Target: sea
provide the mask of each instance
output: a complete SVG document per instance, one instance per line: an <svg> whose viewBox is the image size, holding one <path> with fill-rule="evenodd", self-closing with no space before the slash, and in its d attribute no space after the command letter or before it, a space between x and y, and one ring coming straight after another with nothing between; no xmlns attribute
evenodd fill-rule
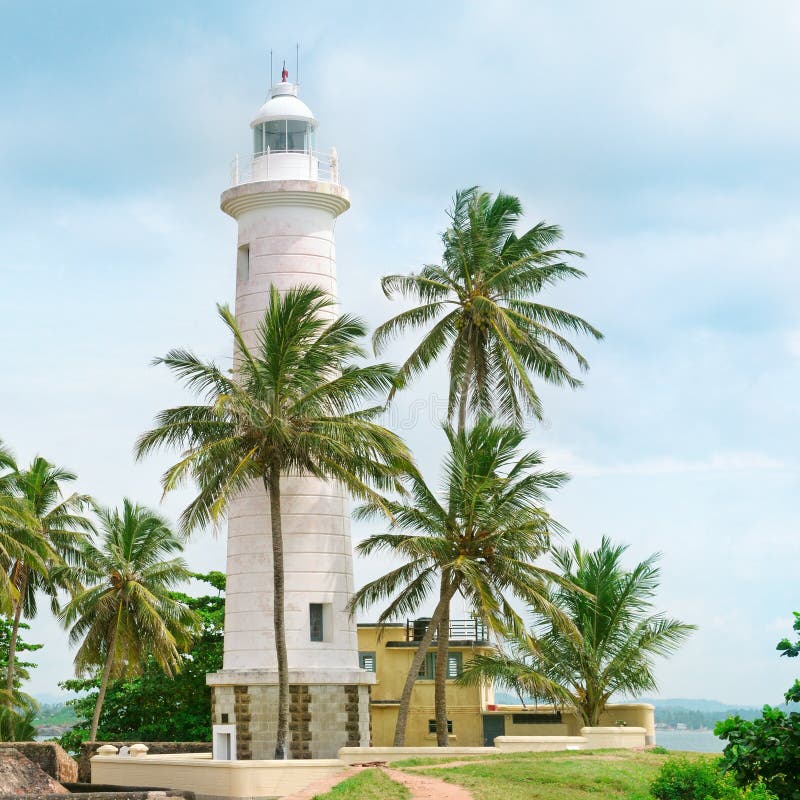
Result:
<svg viewBox="0 0 800 800"><path fill-rule="evenodd" d="M721 753L726 743L715 736L712 731L688 730L656 730L656 744L669 750L714 753Z"/></svg>

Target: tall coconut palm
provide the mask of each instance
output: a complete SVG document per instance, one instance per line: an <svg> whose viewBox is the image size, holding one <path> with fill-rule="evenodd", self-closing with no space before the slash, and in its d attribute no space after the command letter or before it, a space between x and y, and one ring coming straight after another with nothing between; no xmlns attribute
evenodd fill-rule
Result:
<svg viewBox="0 0 800 800"><path fill-rule="evenodd" d="M148 656L152 656L169 676L180 669L181 652L185 652L200 621L196 614L172 596L169 591L192 577L186 563L181 556L182 544L165 519L154 511L125 499L121 510L97 507L96 512L100 525L99 540L86 540L81 547L81 575L84 586L61 611L60 618L69 631L69 643L78 646L75 659L76 673L84 675L100 670L101 681L90 730L90 741L95 740L108 682L113 678L138 675Z"/></svg>
<svg viewBox="0 0 800 800"><path fill-rule="evenodd" d="M628 547L614 544L604 537L596 550L585 550L577 541L572 548L554 549L554 560L562 577L567 580L551 592L550 601L574 623L569 636L541 615L530 637L512 637L508 650L478 657L469 664L460 679L465 682L490 681L535 696L560 702L567 700L577 709L585 726L596 726L609 699L615 693L633 696L657 689L652 660L675 651L696 627L652 612L652 601L659 582L658 553L627 570L621 560Z"/></svg>
<svg viewBox="0 0 800 800"><path fill-rule="evenodd" d="M463 595L494 629L523 630L522 622L509 600L511 594L525 599L544 614L552 613L546 585L555 576L534 561L549 548L551 531L558 527L541 508L549 490L560 486L568 479L564 473L540 471L542 460L537 452L517 454L526 435L514 426L499 425L482 416L472 429L460 432L445 427L449 448L445 461L442 490L438 493L414 470L407 477L408 495L388 504L393 520L390 531L369 537L358 545L357 552L366 556L381 552L403 559L403 564L361 588L352 599L353 609L363 609L387 598L391 601L379 617L379 623L411 613L439 586L439 596L434 612L413 659L400 701L393 745L403 746L411 693L425 655L456 593ZM383 511L379 505L368 502L355 512L359 518L372 519ZM438 731L447 740L446 725Z"/></svg>
<svg viewBox="0 0 800 800"><path fill-rule="evenodd" d="M206 403L169 409L158 415L156 428L140 437L136 451L140 458L159 446L178 447L184 451L180 461L168 470L162 482L168 492L191 476L200 490L181 518L185 531L220 519L232 498L255 481L262 482L269 498L269 523L273 560L274 624L279 683L279 700L275 758L285 758L289 716L289 689L284 617L284 569L281 506L281 475L299 473L340 481L353 495L382 504L376 489L394 487L398 464L411 458L400 438L372 421L383 408L362 406L370 397L388 392L396 372L389 364L359 365L352 362L365 355L359 343L366 333L364 322L348 315L335 316L335 302L319 288L302 286L281 294L272 286L267 309L259 325L255 347L248 347L230 309L221 305L218 312L235 341L235 365L232 375L184 350L174 350L159 361L175 372L189 388L200 394Z"/></svg>
<svg viewBox="0 0 800 800"><path fill-rule="evenodd" d="M567 334L588 334L599 340L603 335L583 318L537 300L541 291L567 278L585 277L583 272L566 262L569 258L582 256L580 252L552 247L562 238L561 228L541 222L518 236L515 230L523 213L519 199L501 192L494 196L473 186L456 194L450 215L451 223L443 235L442 264L425 265L417 274L384 276L381 283L386 297L405 296L419 304L395 316L377 328L372 342L379 353L390 340L417 328L425 328L422 339L400 368L398 385L402 387L444 353L448 355L450 369L448 414L457 417L459 430L465 426L468 408L520 423L527 412L541 418L542 409L532 376L551 384L577 387L581 383L562 358L571 358L582 371L589 367L585 358L568 339Z"/></svg>
<svg viewBox="0 0 800 800"><path fill-rule="evenodd" d="M12 494L11 480L17 468L12 452L0 441L0 613L13 616L16 604L19 598L19 591L13 579L13 565L20 560L26 560L38 569L45 569L48 550L40 531L37 527L37 521L26 501Z"/></svg>
<svg viewBox="0 0 800 800"><path fill-rule="evenodd" d="M403 386L446 352L449 360L448 417L457 417L457 430L464 430L469 407L475 412L490 413L520 424L526 412L540 418L543 412L533 378L557 385L580 386L580 382L562 357L573 360L581 371L589 368L586 359L567 338L569 334L588 334L599 340L603 335L583 318L540 301L539 293L564 279L584 277L583 272L566 262L582 253L553 247L562 237L561 228L541 222L518 236L516 229L523 212L519 199L501 192L494 196L473 186L456 194L450 215L451 223L443 235L442 264L426 265L416 274L384 276L381 284L387 297L403 296L419 304L378 326L373 341L378 352L392 339L416 328L428 329L400 369L398 386ZM439 637L436 682L437 706L443 709L448 640L446 614Z"/></svg>
<svg viewBox="0 0 800 800"><path fill-rule="evenodd" d="M64 485L76 481L76 475L68 470L55 466L41 457L36 457L27 470L15 470L7 478L7 485L12 495L22 500L33 515L33 527L17 527L17 535L31 539L41 536L40 549L45 559L37 557L32 559L24 554L15 559L10 569L10 578L19 595L13 602L13 621L6 684L7 692L13 689L16 647L20 620L23 616L30 619L37 615L37 597L41 592L50 598L53 611L58 612L58 590L74 588L73 573L68 569L60 569L61 565L75 566L79 559L79 549L85 535L93 530L92 522L81 513L89 501L88 496L75 493L64 496Z"/></svg>

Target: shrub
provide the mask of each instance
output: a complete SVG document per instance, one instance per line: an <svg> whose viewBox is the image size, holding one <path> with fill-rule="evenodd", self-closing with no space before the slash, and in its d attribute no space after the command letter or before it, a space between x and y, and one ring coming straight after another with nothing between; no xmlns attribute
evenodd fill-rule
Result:
<svg viewBox="0 0 800 800"><path fill-rule="evenodd" d="M780 800L800 800L800 711L786 711L764 705L762 716L752 721L743 720L737 716L718 723L714 733L720 738L728 741L723 753L724 768L732 774L739 785L756 787L763 786ZM800 654L800 639L794 644L785 638L776 646L783 656L796 657ZM800 703L800 681L796 680L785 694L786 703ZM794 630L800 634L800 613L795 612Z"/></svg>
<svg viewBox="0 0 800 800"><path fill-rule="evenodd" d="M716 761L703 759L695 761L690 761L684 758L670 758L663 765L650 787L651 795L658 800L713 800L733 798L739 793L733 788L732 781L722 773ZM735 794L729 793L732 788Z"/></svg>
<svg viewBox="0 0 800 800"><path fill-rule="evenodd" d="M722 760L697 759L693 761L683 758L670 758L662 766L657 776L650 786L650 794L657 800L775 800L775 796L769 792L763 784L756 784L749 788L741 788L736 785L731 775L722 771Z"/></svg>

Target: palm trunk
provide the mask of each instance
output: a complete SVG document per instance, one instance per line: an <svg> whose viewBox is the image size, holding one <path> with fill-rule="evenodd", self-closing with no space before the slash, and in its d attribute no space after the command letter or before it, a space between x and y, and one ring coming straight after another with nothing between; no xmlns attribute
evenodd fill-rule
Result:
<svg viewBox="0 0 800 800"><path fill-rule="evenodd" d="M410 706L412 692L421 666L440 623L444 611L448 608L453 595L454 591L447 596L442 596L439 601L428 625L425 633L416 651L409 670L400 700L393 744L394 747L403 747Z"/></svg>
<svg viewBox="0 0 800 800"><path fill-rule="evenodd" d="M447 708L446 685L448 669L448 663L450 612L450 601L448 600L438 627L438 643L435 673L435 715L438 747L449 747L449 735L447 721ZM440 591L440 595L443 599L448 591L444 579Z"/></svg>
<svg viewBox="0 0 800 800"><path fill-rule="evenodd" d="M458 409L457 431L459 435L463 433L466 426L467 410L469 387L470 372L472 367L472 357L470 354L462 382L461 393Z"/></svg>
<svg viewBox="0 0 800 800"><path fill-rule="evenodd" d="M439 625L435 680L435 710L437 737L437 747L449 747L449 735L447 729L447 708L446 687L449 647L449 601ZM463 435L466 427L468 392L471 367L473 359L469 356L467 367L463 378L458 410L458 425L457 432L459 436ZM455 517L455 510L451 505L449 512L451 519ZM445 592L445 583L443 578L440 598ZM449 596L452 598L454 592Z"/></svg>
<svg viewBox="0 0 800 800"><path fill-rule="evenodd" d="M19 597L14 606L14 615L11 634L9 644L9 651L8 655L6 688L10 695L14 690L15 657L18 640L19 629L24 600L24 596L27 590L27 570L17 562L14 568L15 575L12 578L12 582L19 592Z"/></svg>
<svg viewBox="0 0 800 800"><path fill-rule="evenodd" d="M114 659L116 642L118 630L118 623L114 628L108 647L106 659L103 670L99 692L95 707L91 724L89 741L92 742L96 741L98 727L103 704Z"/></svg>
<svg viewBox="0 0 800 800"><path fill-rule="evenodd" d="M287 743L289 724L289 682L284 609L284 559L282 529L280 481L280 472L278 463L273 461L269 471L268 480L263 481L269 495L273 564L273 615L278 673L278 716L275 751L275 759L282 760L287 758Z"/></svg>

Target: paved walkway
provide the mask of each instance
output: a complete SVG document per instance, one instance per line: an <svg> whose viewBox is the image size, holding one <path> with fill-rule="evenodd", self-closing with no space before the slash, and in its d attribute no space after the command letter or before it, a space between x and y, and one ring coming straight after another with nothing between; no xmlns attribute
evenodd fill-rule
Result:
<svg viewBox="0 0 800 800"><path fill-rule="evenodd" d="M391 779L407 787L411 794L411 800L473 800L471 793L462 787L449 783L439 779L420 775L413 775L383 766L382 771Z"/></svg>
<svg viewBox="0 0 800 800"><path fill-rule="evenodd" d="M299 791L283 797L283 800L312 800L315 796L329 792L337 784L355 775L362 770L360 767L348 767L348 768L329 777L316 781L305 788Z"/></svg>
<svg viewBox="0 0 800 800"><path fill-rule="evenodd" d="M409 790L412 800L473 800L472 795L464 788L451 784L439 779L420 775L412 775L389 767L381 766L381 771L390 779L405 786ZM357 774L363 769L369 767L361 767L353 766L333 775L315 782L304 789L283 798L283 800L312 800L316 796L328 792L337 784Z"/></svg>

